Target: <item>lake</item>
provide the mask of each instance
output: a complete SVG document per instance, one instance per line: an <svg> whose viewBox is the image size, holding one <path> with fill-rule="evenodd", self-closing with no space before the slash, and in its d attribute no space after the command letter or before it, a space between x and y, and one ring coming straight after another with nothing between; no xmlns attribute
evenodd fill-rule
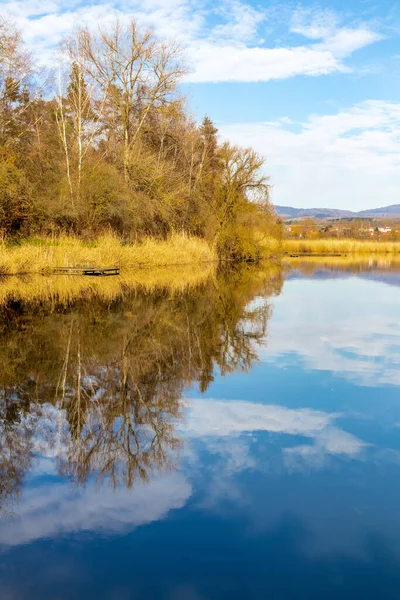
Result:
<svg viewBox="0 0 400 600"><path fill-rule="evenodd" d="M289 265L225 269L185 291L126 289L110 300L81 295L66 302L10 299L0 308L0 598L9 600L34 599L186 600L387 599L400 598L400 266L385 260L294 262Z"/></svg>

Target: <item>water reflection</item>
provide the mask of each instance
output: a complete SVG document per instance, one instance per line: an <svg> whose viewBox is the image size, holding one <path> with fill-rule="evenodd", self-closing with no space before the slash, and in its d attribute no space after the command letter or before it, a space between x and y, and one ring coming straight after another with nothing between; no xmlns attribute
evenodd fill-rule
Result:
<svg viewBox="0 0 400 600"><path fill-rule="evenodd" d="M257 431L284 434L288 436L302 437L312 442L312 445L298 445L287 448L283 445L281 449L289 454L310 455L323 453L353 456L360 454L365 444L355 436L344 431L334 423L340 415L305 408L297 409L291 409L284 406L263 405L250 402L236 401L206 400L199 399L192 402L189 414L187 433L192 437L202 437L211 436L219 438Z"/></svg>
<svg viewBox="0 0 400 600"><path fill-rule="evenodd" d="M400 526L398 516L400 497L400 459L399 350L400 292L393 267L343 265L343 270L308 262L291 271L247 269L220 273L202 285L180 293L132 291L95 302L9 304L3 309L0 384L1 501L6 518L0 522L0 580L3 592L12 598L133 598L141 600L209 600L253 598L396 598L400 592Z"/></svg>
<svg viewBox="0 0 400 600"><path fill-rule="evenodd" d="M257 345L266 338L271 309L268 300L251 310L246 307L255 294L279 294L282 284L282 276L279 270L263 272L242 268L221 272L218 277L189 293L171 294L164 290L149 294L139 291L123 295L111 302L76 300L67 307L44 303L33 307L19 302L6 304L1 311L2 341L0 360L3 368L0 374L1 446L0 498L3 508L18 491L35 455L57 458L58 472L83 485L94 472L98 480L105 479L115 488L121 485L130 488L137 479L146 482L155 473L167 471L175 464L180 445L175 425L182 418L182 390L196 380L204 393L212 379L215 366L224 374L237 370L248 371L257 357Z"/></svg>
<svg viewBox="0 0 400 600"><path fill-rule="evenodd" d="M268 347L263 352L264 359L275 361L278 355L285 365L301 360L304 367L312 370L332 372L349 379L360 386L400 385L400 352L399 287L396 283L396 275L388 285L376 271L373 279L370 271L360 277L342 278L339 284L336 279L300 278L290 279L291 293L299 300L294 305L290 296L284 294L275 305L276 310Z"/></svg>

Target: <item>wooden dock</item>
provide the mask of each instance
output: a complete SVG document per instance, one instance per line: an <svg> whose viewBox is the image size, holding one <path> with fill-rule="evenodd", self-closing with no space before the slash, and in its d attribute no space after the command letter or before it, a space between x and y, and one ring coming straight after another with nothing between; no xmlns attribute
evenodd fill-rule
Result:
<svg viewBox="0 0 400 600"><path fill-rule="evenodd" d="M120 274L120 268L118 267L58 267L54 267L49 271L53 274L62 275L95 276L115 276Z"/></svg>

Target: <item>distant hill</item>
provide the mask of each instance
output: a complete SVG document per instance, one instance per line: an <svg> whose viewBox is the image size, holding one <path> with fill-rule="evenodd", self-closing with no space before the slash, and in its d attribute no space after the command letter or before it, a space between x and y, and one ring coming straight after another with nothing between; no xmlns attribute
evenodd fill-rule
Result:
<svg viewBox="0 0 400 600"><path fill-rule="evenodd" d="M400 204L390 206L356 212L347 210L323 208L316 208L306 209L283 206L275 206L275 209L278 215L285 219L300 219L308 217L319 220L343 218L367 218L400 217Z"/></svg>
<svg viewBox="0 0 400 600"><path fill-rule="evenodd" d="M400 204L395 204L397 205L392 205L385 207L360 211L357 215L364 217L400 217Z"/></svg>

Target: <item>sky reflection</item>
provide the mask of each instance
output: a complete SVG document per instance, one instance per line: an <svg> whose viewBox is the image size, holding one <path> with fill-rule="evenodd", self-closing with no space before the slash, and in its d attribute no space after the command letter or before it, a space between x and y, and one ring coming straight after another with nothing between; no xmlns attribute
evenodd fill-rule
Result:
<svg viewBox="0 0 400 600"><path fill-rule="evenodd" d="M400 288L376 281L369 281L354 277L350 279L329 280L297 279L287 281L282 295L274 300L274 316L270 323L268 345L260 351L264 360L279 362L282 366L291 364L295 361L301 361L304 368L309 370L330 371L338 376L347 378L353 383L360 386L374 387L384 385L400 386L400 322L399 318Z"/></svg>
<svg viewBox="0 0 400 600"><path fill-rule="evenodd" d="M335 591L330 598L374 598L379 589L400 591L400 517L400 407L398 400L400 349L400 288L372 279L351 278L324 280L309 278L287 280L282 295L274 299L266 335L256 343L260 362L248 370L237 370L223 376L216 369L206 393L200 394L197 385L186 386L181 409L170 422L162 418L162 426L182 443L168 469L150 475L148 481L136 481L129 490L122 479L114 488L106 477L100 481L94 472L82 483L74 481L56 467L70 452L68 436L61 437L57 448L55 431L67 431L66 415L47 403L18 423L34 432L27 440L35 453L21 493L0 527L0 545L4 567L0 577L11 598L35 597L4 569L13 562L27 568L33 581L33 571L42 567L42 555L56 574L56 585L68 581L59 598L85 590L88 598L97 584L97 598L132 597L141 599L213 600L247 597L320 598L323 588ZM48 578L36 584L36 597L49 597ZM97 427L99 418L88 412L87 423ZM259 308L265 300L259 296L249 308ZM298 581L296 589L288 587L288 579ZM141 433L147 441L146 422Z"/></svg>

